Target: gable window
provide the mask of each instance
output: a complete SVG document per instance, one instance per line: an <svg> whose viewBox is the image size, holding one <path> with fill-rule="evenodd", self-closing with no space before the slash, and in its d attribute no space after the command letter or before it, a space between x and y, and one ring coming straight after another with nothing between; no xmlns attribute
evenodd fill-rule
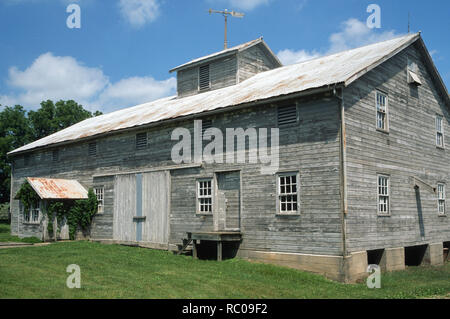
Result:
<svg viewBox="0 0 450 319"><path fill-rule="evenodd" d="M197 180L197 213L200 214L211 214L212 212L212 179L205 179L201 180Z"/></svg>
<svg viewBox="0 0 450 319"><path fill-rule="evenodd" d="M377 91L376 96L376 108L377 112L376 123L377 129L381 130L388 131L388 115L387 111L388 105L388 99L387 95Z"/></svg>
<svg viewBox="0 0 450 319"><path fill-rule="evenodd" d="M147 133L139 133L137 134L136 135L136 149L138 150L145 149L147 146Z"/></svg>
<svg viewBox="0 0 450 319"><path fill-rule="evenodd" d="M439 115L437 115L436 118L436 146L443 148L444 148L444 136L443 121L443 117Z"/></svg>
<svg viewBox="0 0 450 319"><path fill-rule="evenodd" d="M378 213L381 215L389 215L390 213L390 180L389 176L383 175L378 175Z"/></svg>
<svg viewBox="0 0 450 319"><path fill-rule="evenodd" d="M407 82L410 84L419 85L417 86L422 85L422 83L418 74L419 74L419 71L417 63L414 62L414 60L408 57L407 64L408 64L407 71Z"/></svg>
<svg viewBox="0 0 450 319"><path fill-rule="evenodd" d="M198 88L199 86L199 91L207 90L210 89L210 67L208 63L207 65L199 66L199 83Z"/></svg>
<svg viewBox="0 0 450 319"><path fill-rule="evenodd" d="M97 154L97 143L95 142L91 142L90 144L89 142L88 151L88 155L91 156L96 156Z"/></svg>
<svg viewBox="0 0 450 319"><path fill-rule="evenodd" d="M440 184L437 185L438 201L438 212L440 215L444 215L445 213L445 203L446 199L445 188L445 184L440 183Z"/></svg>
<svg viewBox="0 0 450 319"><path fill-rule="evenodd" d="M277 119L278 127L283 127L290 126L297 123L297 109L296 105L288 105L290 106L286 106L278 107L277 114Z"/></svg>
<svg viewBox="0 0 450 319"><path fill-rule="evenodd" d="M95 194L97 198L98 204L98 208L97 212L100 214L104 212L104 188L102 187L98 187L93 190L95 190Z"/></svg>
<svg viewBox="0 0 450 319"><path fill-rule="evenodd" d="M298 186L299 178L298 173L287 173L279 174L278 177L278 211L279 214L298 214L299 210L298 193L299 188Z"/></svg>

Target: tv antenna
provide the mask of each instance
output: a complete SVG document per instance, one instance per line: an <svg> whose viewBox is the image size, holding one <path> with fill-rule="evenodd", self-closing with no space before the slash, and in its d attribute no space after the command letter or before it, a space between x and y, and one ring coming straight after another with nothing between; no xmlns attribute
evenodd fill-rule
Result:
<svg viewBox="0 0 450 319"><path fill-rule="evenodd" d="M216 13L221 14L224 16L225 22L224 41L224 49L227 49L228 45L227 40L227 23L228 17L229 15L233 17L239 18L243 18L245 14L233 11L228 11L226 8L224 11L220 11L211 9L209 9L209 14Z"/></svg>

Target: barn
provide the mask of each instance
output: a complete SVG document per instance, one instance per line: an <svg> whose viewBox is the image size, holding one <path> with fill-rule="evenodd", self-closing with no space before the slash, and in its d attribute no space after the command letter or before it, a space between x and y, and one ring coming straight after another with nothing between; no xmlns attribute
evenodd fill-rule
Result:
<svg viewBox="0 0 450 319"><path fill-rule="evenodd" d="M450 131L450 96L420 35L416 33L284 67L262 38L191 61L172 69L177 75L177 95L89 119L8 153L12 161L11 196L11 231L13 235L46 237L45 194L55 194L61 198L74 198L73 192L86 196L87 189L94 188L99 205L88 235L89 240L179 251L192 247L194 257L213 255L220 259L236 256L316 272L335 280L352 282L365 276L368 264L379 264L384 271L398 270L414 264L441 265L450 242L450 213L446 206L446 186L450 181L450 157L445 134ZM42 202L26 211L16 195L22 184L31 181L38 190ZM64 238L62 233L53 236Z"/></svg>

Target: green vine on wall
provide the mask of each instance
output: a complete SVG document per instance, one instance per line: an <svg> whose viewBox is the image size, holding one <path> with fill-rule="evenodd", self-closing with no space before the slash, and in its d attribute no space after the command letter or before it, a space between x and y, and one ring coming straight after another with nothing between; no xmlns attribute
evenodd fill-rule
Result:
<svg viewBox="0 0 450 319"><path fill-rule="evenodd" d="M88 230L92 222L93 217L97 212L98 204L96 196L92 188L88 190L88 199L76 200L54 200L49 202L46 209L47 221L48 219L47 228L48 233L50 236L54 233L53 222L55 218L58 222L58 233L60 230L61 223L66 219L69 229L69 236L71 240L75 239L76 233L79 228L84 231ZM22 202L25 210L29 210L32 206L36 207L39 204L40 198L27 181L21 187L16 197Z"/></svg>

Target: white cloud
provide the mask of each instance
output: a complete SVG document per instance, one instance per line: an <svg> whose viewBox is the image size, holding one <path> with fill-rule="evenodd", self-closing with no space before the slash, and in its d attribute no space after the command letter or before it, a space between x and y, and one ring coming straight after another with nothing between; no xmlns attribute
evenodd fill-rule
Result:
<svg viewBox="0 0 450 319"><path fill-rule="evenodd" d="M159 81L151 77L134 77L123 79L113 84L101 69L84 65L72 57L65 57L55 56L51 53L45 53L38 57L29 67L22 71L15 67L10 67L7 83L12 93L0 92L0 104L11 106L19 104L29 109L35 109L39 107L41 101L49 99L55 101L73 99L91 111L99 109L106 112L154 100L163 97L174 94L176 90L176 81L173 77L167 80Z"/></svg>
<svg viewBox="0 0 450 319"><path fill-rule="evenodd" d="M57 100L62 99L73 99L81 102L85 102L108 84L109 80L100 69L86 67L71 57L58 57L49 52L40 56L33 62L31 66L22 71L14 67L10 67L8 81L9 86L20 92L16 95L4 97L0 101L1 104L5 104L5 99L10 105L12 101L25 106L34 107L38 106L41 101L47 99Z"/></svg>
<svg viewBox="0 0 450 319"><path fill-rule="evenodd" d="M176 90L176 79L173 77L163 81L158 81L151 77L132 77L130 78L123 79L113 84L110 84L100 95L100 97L97 103L107 108L110 108L116 106L123 107L124 105L128 106L135 105L155 100L162 97L173 95Z"/></svg>
<svg viewBox="0 0 450 319"><path fill-rule="evenodd" d="M332 34L329 39L330 45L329 53L333 53L345 50L391 39L400 35L395 33L395 31L386 31L379 33L376 30L378 29L371 29L367 27L366 23L353 18L351 18L343 22L341 26L342 31Z"/></svg>
<svg viewBox="0 0 450 319"><path fill-rule="evenodd" d="M329 38L328 49L322 52L303 50L305 49L297 50L285 49L278 52L277 56L281 60L283 64L287 65L304 61L324 55L338 52L366 45L391 39L402 35L392 31L377 32L377 29L371 29L363 22L354 18L350 18L341 24L341 31L332 34Z"/></svg>
<svg viewBox="0 0 450 319"><path fill-rule="evenodd" d="M305 50L293 51L295 50L286 49L278 52L277 55L280 60L284 65L288 65L298 63L312 59L320 56L320 54L314 51L313 52L309 52Z"/></svg>
<svg viewBox="0 0 450 319"><path fill-rule="evenodd" d="M215 4L220 4L224 3L229 5L232 6L228 9L233 10L238 9L242 10L246 10L250 11L261 5L268 5L271 0L208 0L208 2Z"/></svg>
<svg viewBox="0 0 450 319"><path fill-rule="evenodd" d="M119 5L120 11L123 17L133 26L138 28L150 22L153 22L158 17L160 13L158 0L120 0Z"/></svg>

